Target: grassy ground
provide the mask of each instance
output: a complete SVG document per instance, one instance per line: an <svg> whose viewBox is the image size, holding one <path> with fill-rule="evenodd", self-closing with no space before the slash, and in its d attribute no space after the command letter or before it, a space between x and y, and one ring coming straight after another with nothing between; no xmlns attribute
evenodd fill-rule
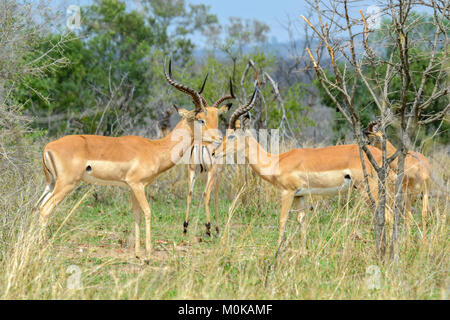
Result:
<svg viewBox="0 0 450 320"><path fill-rule="evenodd" d="M279 204L276 190L256 177L240 168L229 167L222 181L219 204L221 234L210 238L205 235L205 219L202 199L203 181L198 180L191 210L191 219L187 237L182 234L185 208L186 184L186 167L179 166L161 176L147 191L152 210L153 254L149 266L134 258L134 227L129 192L124 189L109 187L95 187L93 192L84 197L90 187L82 186L69 196L57 209L47 230L48 240L44 243L38 241L34 229L35 221L28 213L40 193L43 181L40 170L30 170L30 176L24 177L22 194L26 195L2 204L2 210L8 210L10 218L20 214L21 220L16 222L11 235L3 234L0 268L0 298L64 299L69 298L94 299L373 299L447 299L449 284L449 229L447 201L433 199L425 242L420 231L420 218L417 213L411 229L403 232L399 262L392 265L388 259L383 262L376 259L370 211L356 194L317 201L307 214L307 252L301 252L299 226L293 213L288 222L285 247L275 261L274 256L278 234ZM71 286L72 280L79 277L80 285ZM379 288L371 289L371 282Z"/></svg>

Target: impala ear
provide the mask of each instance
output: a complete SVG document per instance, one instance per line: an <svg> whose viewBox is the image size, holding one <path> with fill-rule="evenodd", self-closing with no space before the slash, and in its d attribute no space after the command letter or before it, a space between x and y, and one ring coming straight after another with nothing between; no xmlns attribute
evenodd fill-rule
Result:
<svg viewBox="0 0 450 320"><path fill-rule="evenodd" d="M368 125L368 126L366 130L367 133L374 133L378 131L378 127L377 122L373 121L371 121Z"/></svg>
<svg viewBox="0 0 450 320"><path fill-rule="evenodd" d="M232 105L232 103L226 103L228 104L221 106L223 107L218 108L218 113L219 115L227 112L231 109Z"/></svg>
<svg viewBox="0 0 450 320"><path fill-rule="evenodd" d="M379 128L379 124L378 123L374 123L371 129L372 132L374 133L378 132Z"/></svg>
<svg viewBox="0 0 450 320"><path fill-rule="evenodd" d="M195 120L195 114L196 116L195 110L187 110L183 108L178 108L174 105L179 115L184 119L191 121Z"/></svg>

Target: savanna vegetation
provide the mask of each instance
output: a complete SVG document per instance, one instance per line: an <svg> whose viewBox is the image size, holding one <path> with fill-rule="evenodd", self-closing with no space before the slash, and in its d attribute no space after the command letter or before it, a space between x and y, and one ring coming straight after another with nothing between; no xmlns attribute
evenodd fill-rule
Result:
<svg viewBox="0 0 450 320"><path fill-rule="evenodd" d="M223 130L234 107L247 101L257 79L260 90L251 118L253 128L280 128L281 151L302 147L315 147L356 142L357 133L345 118L345 110L356 110L361 128L382 114L362 77L352 69L345 57L329 56L330 51L299 15L285 25L292 41L279 51L267 40L270 26L260 21L237 18L221 21L206 5L193 5L184 0L160 1L94 0L80 10L80 27L69 31L66 25L68 17L50 1L0 0L0 297L6 299L449 299L449 235L448 204L449 154L448 42L437 46L435 55L428 56L426 42L440 30L437 40L446 39L449 28L448 16L438 25L433 22L433 10L423 12L412 5L408 33L412 88L406 86L401 69L393 68L388 99L392 103L391 114L397 115L404 105L411 105L423 73L431 74L423 83L424 99L433 98L426 111L417 115L417 128L407 132L408 147L424 154L430 160L433 176L426 235L422 231L420 210L415 210L410 227L402 225L397 240L397 260L379 256L374 225L375 211L356 193L344 193L334 197L310 199L306 217L306 251L299 250L299 227L294 214L288 220L284 247L276 257L280 204L278 191L243 165L224 167L218 199L220 233L207 237L204 230L203 180L199 178L195 187L188 235L182 233L187 191L187 168L181 164L164 173L146 189L152 211L153 255L148 265L134 257L134 230L130 191L124 188L81 185L57 207L47 228L45 243L38 236L38 219L32 210L43 189L45 179L42 169L42 148L50 141L68 134L138 135L154 139L162 137L167 126L174 128L180 117L171 113L173 103L191 109L193 101L168 86L163 74L164 57L172 57L174 77L184 83L199 89L207 72L209 76L203 95L210 102L228 93L228 81L232 79L236 96L231 112L220 117L219 126ZM361 46L356 54L364 66L363 73L369 80L387 72L381 58L373 65ZM369 38L375 45L387 38L396 21L385 18ZM385 47L377 47L379 57L400 65L404 58L387 39ZM391 121L385 133L394 146L404 139L401 121ZM353 90L351 109L339 108L347 103L339 83L341 74ZM322 69L315 68L305 48L310 48ZM330 81L323 83L316 76L323 71ZM318 19L313 10L306 18L314 24ZM448 94L436 95L435 83ZM204 42L203 48L194 43L193 35ZM392 225L385 225L386 235L390 240ZM428 69L430 59L442 67ZM448 9L448 1L437 1L438 5ZM75 276L81 285L70 286ZM420 195L414 208L420 208Z"/></svg>

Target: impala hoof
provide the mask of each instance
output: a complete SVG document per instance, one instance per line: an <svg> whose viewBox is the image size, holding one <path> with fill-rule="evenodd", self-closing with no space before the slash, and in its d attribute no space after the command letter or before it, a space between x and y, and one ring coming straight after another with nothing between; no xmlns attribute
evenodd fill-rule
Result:
<svg viewBox="0 0 450 320"><path fill-rule="evenodd" d="M210 223L206 223L205 225L206 229L206 235L210 237L211 235L211 227Z"/></svg>
<svg viewBox="0 0 450 320"><path fill-rule="evenodd" d="M217 234L221 233L219 231L219 227L216 226L215 229Z"/></svg>

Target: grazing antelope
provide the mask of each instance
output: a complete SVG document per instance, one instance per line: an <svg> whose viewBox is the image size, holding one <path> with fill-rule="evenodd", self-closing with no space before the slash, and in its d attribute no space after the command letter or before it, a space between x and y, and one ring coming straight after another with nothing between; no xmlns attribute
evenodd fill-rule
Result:
<svg viewBox="0 0 450 320"><path fill-rule="evenodd" d="M200 172L207 171L207 180L203 194L206 214L206 235L211 236L210 211L210 202L212 189L215 185L215 212L216 232L219 233L218 220L218 200L219 182L221 167L215 161L211 154L214 150L217 147L206 141L194 141L191 151L191 156L188 167L188 189L186 213L185 220L183 226L183 234L186 234L189 223L189 216L192 193L194 189L195 177L199 169ZM235 98L233 91L233 86L231 78L229 83L230 89L230 94L223 96L219 99L210 107L204 98L203 103L206 107L208 113L207 120L210 128L218 130L218 122L220 114L227 112L232 107L232 102L219 107L224 101ZM206 81L206 77L205 80L199 93L203 91Z"/></svg>
<svg viewBox="0 0 450 320"><path fill-rule="evenodd" d="M224 155L233 154L243 155L253 170L262 178L281 190L281 203L280 228L278 242L278 249L281 244L288 215L293 202L298 213L297 218L301 225L303 242L301 249L305 250L305 228L304 224L305 196L310 195L332 195L350 189L352 186L367 197L365 189L364 176L358 145L340 145L321 148L308 148L296 149L280 154L270 154L261 147L249 130L237 130L236 123L239 117L250 110L253 106L257 90L255 89L251 100L246 104L238 108L231 116L226 136L222 139L222 144L217 148L214 155L219 161ZM367 170L370 192L377 198L377 174L364 154L364 160ZM378 148L368 146L377 162L381 165L382 153Z"/></svg>
<svg viewBox="0 0 450 320"><path fill-rule="evenodd" d="M144 213L146 237L146 259L149 259L151 252L151 210L145 194L145 187L149 184L160 174L174 166L184 153L189 151L193 142L194 132L194 124L202 126L202 136L205 141L220 142L220 137L217 130L210 130L206 108L202 98L198 92L173 80L171 73L171 62L169 62L169 74L164 66L165 77L169 84L192 97L196 109L189 111L183 108L175 108L182 119L170 134L162 139L152 140L137 136L110 137L93 135L70 135L48 143L44 148L42 155L44 173L46 177L46 186L44 192L35 207L39 213L41 227L45 225L51 212L76 186L81 181L94 184L123 186L132 189L132 209L135 220L135 251L136 257L140 257L140 230L141 214Z"/></svg>
<svg viewBox="0 0 450 320"><path fill-rule="evenodd" d="M422 193L422 222L424 235L426 228L426 220L428 205L428 196L431 173L430 172L431 168L428 159L421 153L409 150L405 158L403 188L405 198L406 220L408 224L412 216L411 210L412 203L416 195ZM382 149L382 134L379 128L381 124L376 121L372 121L364 132L371 144L377 148ZM386 139L386 152L388 157L392 156L396 151L396 148ZM398 159L395 159L392 164L395 169L397 169Z"/></svg>

